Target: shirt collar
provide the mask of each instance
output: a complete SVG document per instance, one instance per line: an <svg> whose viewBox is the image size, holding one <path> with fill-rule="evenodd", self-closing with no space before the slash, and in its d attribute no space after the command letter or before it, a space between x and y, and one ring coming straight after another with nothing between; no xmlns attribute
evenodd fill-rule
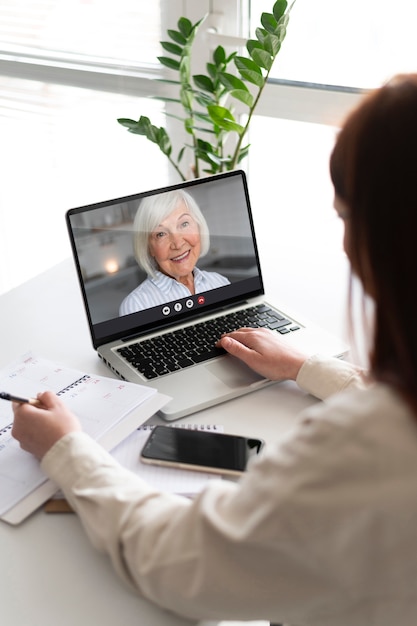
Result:
<svg viewBox="0 0 417 626"><path fill-rule="evenodd" d="M163 293L168 295L174 285L179 284L176 280L157 270L154 277L150 278L150 279L156 287L162 291ZM193 274L196 281L202 276L202 272L196 267L194 267Z"/></svg>

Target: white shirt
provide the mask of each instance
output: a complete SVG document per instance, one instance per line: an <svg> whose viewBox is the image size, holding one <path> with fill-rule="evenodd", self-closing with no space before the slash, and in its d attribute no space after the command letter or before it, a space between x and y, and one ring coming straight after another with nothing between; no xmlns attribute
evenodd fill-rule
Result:
<svg viewBox="0 0 417 626"><path fill-rule="evenodd" d="M119 575L145 597L174 612L193 619L263 619L300 626L413 626L417 623L417 420L395 392L381 383L366 387L359 372L347 363L313 357L302 366L297 381L302 388L328 400L304 411L282 442L266 447L260 459L254 460L240 482L212 481L194 501L158 492L120 466L87 435L73 432L57 442L42 460L42 469L59 485L78 514L94 546L108 553Z"/></svg>
<svg viewBox="0 0 417 626"><path fill-rule="evenodd" d="M119 310L119 315L125 315L170 302L179 299L187 297L191 295L190 290L183 284L163 273L157 271L154 277L148 277L122 301ZM194 277L194 285L196 294L230 284L230 281L225 277L215 272L202 271L195 267L193 271Z"/></svg>

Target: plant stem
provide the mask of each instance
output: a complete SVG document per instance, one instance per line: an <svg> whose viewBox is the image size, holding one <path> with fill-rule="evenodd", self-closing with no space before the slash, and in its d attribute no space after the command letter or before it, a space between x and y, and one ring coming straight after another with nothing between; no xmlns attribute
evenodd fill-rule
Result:
<svg viewBox="0 0 417 626"><path fill-rule="evenodd" d="M185 182L186 178L182 172L177 164L170 156L166 155L169 161L177 172L183 182L184 180Z"/></svg>
<svg viewBox="0 0 417 626"><path fill-rule="evenodd" d="M268 70L262 87L260 88L252 106L249 112L248 118L243 131L240 135L231 161L230 168L231 170L235 169L238 159L240 150L243 140L247 133L251 120L256 108L258 102L269 77L270 70Z"/></svg>

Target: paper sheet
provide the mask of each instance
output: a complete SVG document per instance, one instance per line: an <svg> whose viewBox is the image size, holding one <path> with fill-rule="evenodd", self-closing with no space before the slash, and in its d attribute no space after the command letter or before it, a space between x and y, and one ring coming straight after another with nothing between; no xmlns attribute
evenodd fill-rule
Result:
<svg viewBox="0 0 417 626"><path fill-rule="evenodd" d="M99 439L111 430L135 409L152 398L157 393L155 389L109 378L92 375L29 354L0 370L0 390L23 397L33 397L40 391L51 390L60 395L73 412L78 415L85 431L95 439ZM38 461L30 454L21 450L19 445L11 436L11 428L13 417L11 403L0 399L0 516L10 509L47 480L40 468Z"/></svg>

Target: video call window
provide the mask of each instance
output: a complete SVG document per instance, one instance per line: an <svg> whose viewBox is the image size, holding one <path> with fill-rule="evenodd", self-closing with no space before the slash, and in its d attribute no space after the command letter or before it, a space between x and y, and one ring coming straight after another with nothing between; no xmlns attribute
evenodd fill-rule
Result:
<svg viewBox="0 0 417 626"><path fill-rule="evenodd" d="M233 284L258 274L256 256L247 209L247 203L241 179L232 177L214 181L209 184L189 186L184 190L178 190L125 200L72 214L70 219L88 307L92 323L96 324L187 297L191 293L200 293Z"/></svg>

